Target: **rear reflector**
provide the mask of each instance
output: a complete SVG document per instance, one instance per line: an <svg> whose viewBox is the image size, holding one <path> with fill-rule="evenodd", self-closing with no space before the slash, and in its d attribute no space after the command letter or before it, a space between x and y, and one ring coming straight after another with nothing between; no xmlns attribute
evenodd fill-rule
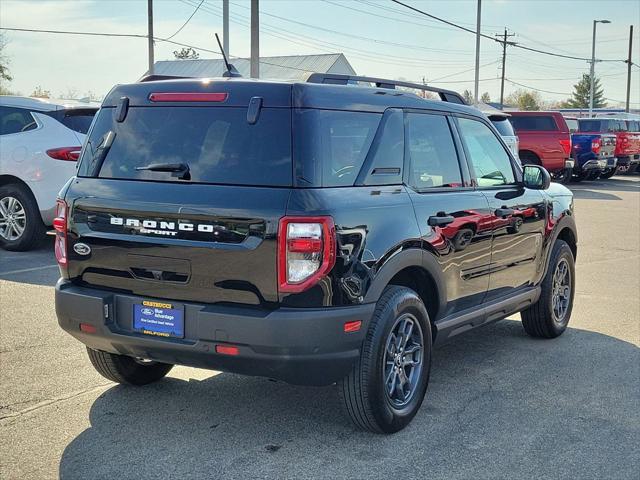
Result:
<svg viewBox="0 0 640 480"><path fill-rule="evenodd" d="M350 321L345 323L344 326L344 332L346 333L350 333L359 331L361 327L362 323L363 322L359 320L357 321Z"/></svg>
<svg viewBox="0 0 640 480"><path fill-rule="evenodd" d="M237 355L239 354L239 350L237 346L225 345L216 345L215 349L216 353L227 355Z"/></svg>
<svg viewBox="0 0 640 480"><path fill-rule="evenodd" d="M96 333L97 329L95 326L89 324L83 323L81 323L80 326L80 330L83 332L91 334Z"/></svg>
<svg viewBox="0 0 640 480"><path fill-rule="evenodd" d="M72 147L63 147L46 150L48 156L54 159L66 161L77 161L79 157L81 150L81 146L76 146Z"/></svg>
<svg viewBox="0 0 640 480"><path fill-rule="evenodd" d="M224 102L228 97L228 93L185 93L163 92L158 93L151 93L149 96L149 100L153 102Z"/></svg>

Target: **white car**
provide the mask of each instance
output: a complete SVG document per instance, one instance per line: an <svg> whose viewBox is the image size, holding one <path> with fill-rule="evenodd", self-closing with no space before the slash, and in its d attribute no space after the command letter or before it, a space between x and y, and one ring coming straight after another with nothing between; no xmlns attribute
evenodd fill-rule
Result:
<svg viewBox="0 0 640 480"><path fill-rule="evenodd" d="M54 217L57 194L67 180L75 174L76 162L87 132L99 106L94 102L41 99L12 96L0 96L0 247L9 250L27 250L38 244L43 237L46 227L51 225Z"/></svg>

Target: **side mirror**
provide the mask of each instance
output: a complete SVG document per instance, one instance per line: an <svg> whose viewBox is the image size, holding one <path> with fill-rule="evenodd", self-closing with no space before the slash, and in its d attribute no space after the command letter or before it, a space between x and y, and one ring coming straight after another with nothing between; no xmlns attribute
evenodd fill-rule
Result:
<svg viewBox="0 0 640 480"><path fill-rule="evenodd" d="M536 165L523 165L523 183L526 188L538 190L545 190L549 188L551 182L551 178L549 172L544 167Z"/></svg>

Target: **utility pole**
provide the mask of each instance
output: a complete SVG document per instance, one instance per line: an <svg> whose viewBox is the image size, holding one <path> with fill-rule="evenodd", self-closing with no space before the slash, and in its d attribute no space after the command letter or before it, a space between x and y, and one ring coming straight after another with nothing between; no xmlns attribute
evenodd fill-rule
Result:
<svg viewBox="0 0 640 480"><path fill-rule="evenodd" d="M506 49L507 45L515 45L515 42L507 42L508 37L512 37L516 34L509 34L505 27L503 38L501 42L503 47L502 64L501 86L500 95L500 99L501 109L505 108L504 107L504 91L505 77L506 55Z"/></svg>
<svg viewBox="0 0 640 480"><path fill-rule="evenodd" d="M251 31L250 60L250 78L259 78L259 0L251 0L251 12L250 14L251 18L250 27Z"/></svg>
<svg viewBox="0 0 640 480"><path fill-rule="evenodd" d="M154 72L154 60L153 21L153 0L147 0L148 6L148 74L153 76Z"/></svg>
<svg viewBox="0 0 640 480"><path fill-rule="evenodd" d="M627 82L626 101L625 112L629 113L630 107L630 94L631 78L632 56L632 49L633 29L633 25L630 25L629 41L629 45L628 58L626 62L628 67L627 76Z"/></svg>
<svg viewBox="0 0 640 480"><path fill-rule="evenodd" d="M229 0L223 0L223 48L227 56L230 56L229 43Z"/></svg>
<svg viewBox="0 0 640 480"><path fill-rule="evenodd" d="M474 89L474 100L477 105L479 98L479 69L480 55L481 15L481 0L477 0L477 19L476 42L475 72Z"/></svg>
<svg viewBox="0 0 640 480"><path fill-rule="evenodd" d="M590 83L589 106L589 119L593 116L594 95L595 77L595 65L596 61L595 56L596 30L597 23L601 23L605 24L612 23L608 20L593 20L593 26L592 49L592 54L590 68Z"/></svg>

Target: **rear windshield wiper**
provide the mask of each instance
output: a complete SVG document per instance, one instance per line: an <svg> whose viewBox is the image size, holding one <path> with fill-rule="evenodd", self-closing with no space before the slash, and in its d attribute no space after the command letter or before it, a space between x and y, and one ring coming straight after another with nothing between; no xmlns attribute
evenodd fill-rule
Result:
<svg viewBox="0 0 640 480"><path fill-rule="evenodd" d="M144 171L169 172L173 173L175 177L185 180L190 180L190 170L188 164L182 163L157 163L144 166L136 167L136 171Z"/></svg>
<svg viewBox="0 0 640 480"><path fill-rule="evenodd" d="M111 129L103 136L94 153L91 160L92 170L91 176L96 177L98 176L105 159L112 145L116 135Z"/></svg>

